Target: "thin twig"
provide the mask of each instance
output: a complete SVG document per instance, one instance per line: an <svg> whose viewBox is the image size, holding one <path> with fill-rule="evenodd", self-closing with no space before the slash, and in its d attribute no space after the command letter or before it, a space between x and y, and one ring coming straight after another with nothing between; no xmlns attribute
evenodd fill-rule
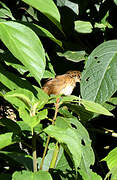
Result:
<svg viewBox="0 0 117 180"><path fill-rule="evenodd" d="M33 162L33 172L37 172L37 162L36 149L36 132L35 134L34 130L32 130L32 148Z"/></svg>
<svg viewBox="0 0 117 180"><path fill-rule="evenodd" d="M46 154L48 147L50 139L50 136L48 135L45 147L43 155L40 166L40 170L42 170L43 165ZM55 123L56 118L57 116L59 105L59 98L56 99L55 107L55 111L54 116L52 121L52 125L56 124Z"/></svg>
<svg viewBox="0 0 117 180"><path fill-rule="evenodd" d="M40 170L42 170L43 165L46 154L48 147L49 142L50 140L50 136L48 136L47 139L44 151L43 155L40 166Z"/></svg>

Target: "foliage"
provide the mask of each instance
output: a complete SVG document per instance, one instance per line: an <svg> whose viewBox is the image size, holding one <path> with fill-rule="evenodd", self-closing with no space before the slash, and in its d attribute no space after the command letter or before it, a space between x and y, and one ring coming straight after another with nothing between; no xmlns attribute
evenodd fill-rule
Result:
<svg viewBox="0 0 117 180"><path fill-rule="evenodd" d="M0 89L1 109L7 107L13 111L13 119L11 113L5 111L0 117L0 156L2 161L0 168L0 179L30 179L49 179L47 180L57 179L100 180L103 178L117 179L117 175L116 171L117 167L116 147L107 155L97 157L94 152L98 153L99 148L96 149L95 142L96 133L111 134L112 138L117 136L114 130L106 129L106 123L103 130L94 128L92 123L108 118L113 121L115 109L117 102L116 92L117 88L117 43L116 36L113 35L116 25L114 19L114 15L117 2L115 1L101 0L97 2L89 0L87 1L64 0L65 1L57 0L39 0L21 0L23 1L16 0L13 4L6 2L0 2L0 37L1 41L0 56ZM57 74L62 74L71 69L77 69L83 72L80 85L80 91L81 97L79 96L78 85L74 92L74 95L68 96L59 95L57 96L48 96L41 88L46 78L53 78ZM108 163L104 167L105 173L100 172L96 166L98 159L102 159ZM59 103L56 102L59 97ZM107 166L110 171L107 171Z"/></svg>

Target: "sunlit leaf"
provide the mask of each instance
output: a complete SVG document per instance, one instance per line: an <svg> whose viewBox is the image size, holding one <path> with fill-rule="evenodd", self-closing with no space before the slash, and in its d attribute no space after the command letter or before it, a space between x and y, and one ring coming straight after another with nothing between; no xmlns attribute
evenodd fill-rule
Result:
<svg viewBox="0 0 117 180"><path fill-rule="evenodd" d="M86 109L86 110L97 113L106 115L111 116L112 116L114 115L110 112L100 104L96 103L92 101L89 101L82 99L81 102L84 106Z"/></svg>
<svg viewBox="0 0 117 180"><path fill-rule="evenodd" d="M63 53L60 52L56 53L60 56L64 57L68 60L75 62L79 62L83 60L85 60L85 53L86 55L85 51L67 51Z"/></svg>
<svg viewBox="0 0 117 180"><path fill-rule="evenodd" d="M44 180L44 179L48 180L52 180L52 178L50 174L48 173L50 172L42 171L40 169L40 171L33 173L35 172L26 171L22 170L24 171L19 172L21 171L17 172L19 171L15 171L12 177L12 180L22 180L20 179L24 180L28 179L29 180Z"/></svg>
<svg viewBox="0 0 117 180"><path fill-rule="evenodd" d="M62 30L60 22L60 15L58 10L56 6L53 1L54 0L43 0L45 1L41 0L39 1L37 0L21 0L23 1L31 6L35 8L41 12L51 20L60 30Z"/></svg>
<svg viewBox="0 0 117 180"><path fill-rule="evenodd" d="M13 140L13 133L11 132L3 134L0 135L0 149L1 149L9 145L16 143L17 142Z"/></svg>
<svg viewBox="0 0 117 180"><path fill-rule="evenodd" d="M75 21L75 30L79 33L91 33L92 32L92 28L93 28L90 22L83 21L77 20L79 21Z"/></svg>
<svg viewBox="0 0 117 180"><path fill-rule="evenodd" d="M92 53L90 55L86 63L85 68L85 69L82 74L81 83L81 92L82 98L100 103L102 103L108 100L114 93L117 89L117 40L112 40L103 43L94 49Z"/></svg>
<svg viewBox="0 0 117 180"><path fill-rule="evenodd" d="M45 53L42 45L37 35L31 29L26 26L16 22L7 21L9 22L0 22L0 35L1 39L3 42L15 57L25 65L38 82L39 82L43 75L45 67Z"/></svg>
<svg viewBox="0 0 117 180"><path fill-rule="evenodd" d="M45 132L52 137L53 137L60 143L66 144L69 150L72 155L72 157L74 161L74 162L76 169L79 165L81 160L81 143L79 138L76 133L71 127L63 128L62 128L55 126L50 125L50 126L45 129L44 128L44 132Z"/></svg>

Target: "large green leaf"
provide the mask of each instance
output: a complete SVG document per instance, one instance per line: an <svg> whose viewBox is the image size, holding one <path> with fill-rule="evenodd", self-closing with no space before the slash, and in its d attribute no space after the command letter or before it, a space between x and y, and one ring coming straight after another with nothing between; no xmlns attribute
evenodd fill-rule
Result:
<svg viewBox="0 0 117 180"><path fill-rule="evenodd" d="M36 24L34 24L26 22L20 22L23 24L29 27L40 37L40 36L45 37L47 37L53 41L57 44L62 47L62 42L54 37L48 30Z"/></svg>
<svg viewBox="0 0 117 180"><path fill-rule="evenodd" d="M76 117L67 118L59 117L58 115L56 122L56 126L65 129L69 126L71 126L73 130L81 141L81 150L82 148L81 162L80 162L78 171L81 175L83 180L84 179L88 180L95 179L99 180L102 178L95 173L94 173L90 167L91 166L94 164L95 160L95 158L93 150L91 146L91 141L89 135L87 131L83 126L78 120ZM66 161L63 158L63 161L61 162L60 163L62 169L62 164L63 162L63 169L65 166Z"/></svg>
<svg viewBox="0 0 117 180"><path fill-rule="evenodd" d="M37 0L21 0L23 1L31 6L35 8L41 12L51 20L60 30L62 30L60 22L60 15L58 10L56 6L53 1L54 0L43 0L45 1L41 0L39 1Z"/></svg>
<svg viewBox="0 0 117 180"><path fill-rule="evenodd" d="M69 127L64 128L51 125L45 129L44 128L44 132L45 132L52 137L53 137L58 140L59 143L66 144L69 150L72 155L72 157L74 161L74 162L76 169L79 165L81 160L81 142L79 137L78 137L76 132L75 132L73 128Z"/></svg>
<svg viewBox="0 0 117 180"><path fill-rule="evenodd" d="M17 171L13 174L12 179L13 180L22 180L20 179L24 180L28 179L29 180L46 180L44 179L48 180L52 180L52 178L50 174L49 173L49 172L39 170L41 171L39 171L34 173L29 171L24 171L24 170L21 172L17 172Z"/></svg>
<svg viewBox="0 0 117 180"><path fill-rule="evenodd" d="M94 49L94 50L89 57L86 63L85 68L85 69L82 74L81 85L81 94L83 99L91 100L100 103L102 103L108 100L113 94L117 89L117 40L112 40L103 43Z"/></svg>
<svg viewBox="0 0 117 180"><path fill-rule="evenodd" d="M87 131L79 121L75 118L69 118L71 122L75 127L75 131L76 130L78 134L81 139L82 143L82 156L80 166L79 165L79 169L78 171L83 178L83 179L88 180L94 179L97 180L101 180L101 177L99 176L95 173L94 173L90 167L90 166L94 164L95 160L95 158L93 150L91 146L91 141L89 135Z"/></svg>
<svg viewBox="0 0 117 180"><path fill-rule="evenodd" d="M42 45L38 37L31 29L26 26L16 22L7 21L9 22L0 22L0 37L3 42L15 57L25 65L38 82L39 82L43 75L45 67L45 53Z"/></svg>

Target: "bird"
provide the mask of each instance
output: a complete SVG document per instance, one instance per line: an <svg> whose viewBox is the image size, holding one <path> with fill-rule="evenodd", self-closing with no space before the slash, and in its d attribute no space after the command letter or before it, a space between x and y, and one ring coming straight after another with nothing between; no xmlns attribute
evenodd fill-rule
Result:
<svg viewBox="0 0 117 180"><path fill-rule="evenodd" d="M44 92L48 94L49 95L53 94L54 95L64 95L68 96L72 94L73 90L75 87L77 82L80 82L81 78L81 72L77 70L71 70L67 71L65 74L59 75L58 75L54 78L49 80L44 84L42 88Z"/></svg>

